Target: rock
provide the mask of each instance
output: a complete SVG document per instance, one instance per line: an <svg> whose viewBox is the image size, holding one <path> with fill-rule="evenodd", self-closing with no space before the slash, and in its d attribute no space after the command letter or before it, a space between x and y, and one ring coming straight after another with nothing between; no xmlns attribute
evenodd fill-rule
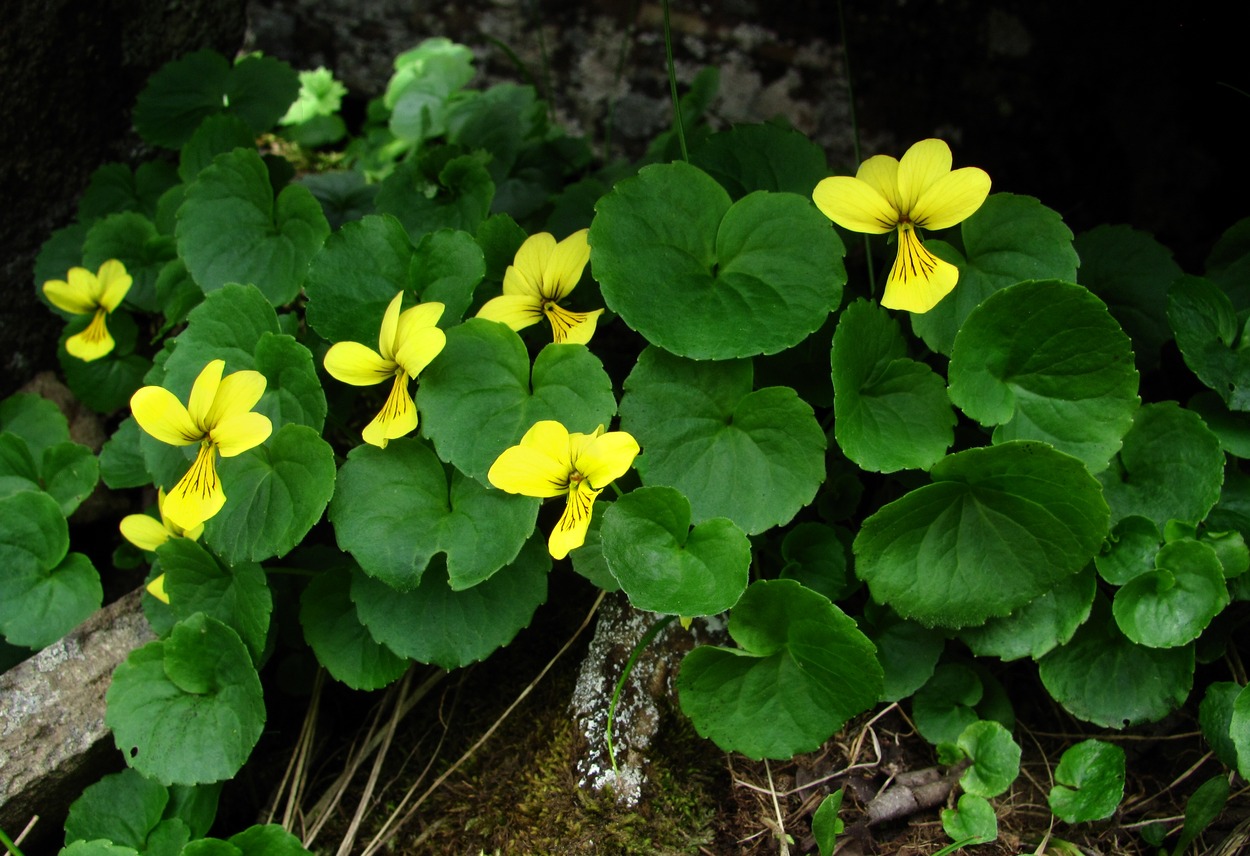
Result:
<svg viewBox="0 0 1250 856"><path fill-rule="evenodd" d="M105 724L105 696L114 668L136 648L155 638L140 606L141 589L136 590L100 610L71 633L0 676L0 827L15 837L36 814L41 818L34 831L47 840L59 837L67 807L90 784L123 762Z"/></svg>

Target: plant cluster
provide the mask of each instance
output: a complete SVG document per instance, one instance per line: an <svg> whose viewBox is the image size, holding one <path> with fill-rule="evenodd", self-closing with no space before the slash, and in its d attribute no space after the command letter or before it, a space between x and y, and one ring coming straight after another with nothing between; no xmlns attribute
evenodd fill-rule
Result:
<svg viewBox="0 0 1250 856"><path fill-rule="evenodd" d="M680 122L638 163L597 163L587 142L564 134L530 86L474 88L469 49L435 38L398 57L390 83L354 137L337 114L343 89L324 69L299 74L275 58L194 53L161 69L138 98L134 127L161 154L135 169L116 163L95 172L73 223L46 242L36 265L39 293L67 320L59 361L78 399L119 421L99 456L70 441L63 418L50 403L19 394L0 405L0 628L8 645L37 648L58 638L101 604L100 577L87 556L70 551L67 517L94 488L149 489L154 508L121 521L117 566L151 565L143 606L159 639L133 652L113 676L106 719L130 768L89 788L71 810L63 854L271 854L307 852L282 828L258 825L224 841L208 837L219 790L247 761L266 722L260 673L279 645L275 614L297 614L304 641L330 676L357 690L386 687L417 661L455 670L507 645L546 599L548 574L574 571L647 611L684 619L726 613L734 647L699 646L682 662L679 704L702 736L752 758L784 758L818 748L850 718L882 702L909 700L915 726L949 764L966 764L959 798L942 823L959 843L996 837L993 805L1020 772L1011 701L985 663L1032 659L1048 694L1075 717L1111 730L1159 720L1191 698L1196 664L1227 662L1226 679L1199 688L1201 726L1213 752L1235 775L1250 776L1250 691L1230 634L1245 623L1250 561L1250 380L1250 219L1236 224L1218 241L1201 276L1183 272L1151 236L1119 225L1076 236L1040 200L992 189L986 171L953 165L950 148L933 139L835 178L820 147L782 123L711 129L700 119L717 79L705 72L680 103ZM1050 808L1070 824L1112 816L1122 796L1126 758L1114 744L1090 739L1063 754ZM1193 376L1192 398L1142 401L1142 378L1160 373L1173 342ZM816 813L821 849L833 846L837 803ZM875 298L872 258L893 261L881 299ZM296 174L288 153L324 168Z"/></svg>

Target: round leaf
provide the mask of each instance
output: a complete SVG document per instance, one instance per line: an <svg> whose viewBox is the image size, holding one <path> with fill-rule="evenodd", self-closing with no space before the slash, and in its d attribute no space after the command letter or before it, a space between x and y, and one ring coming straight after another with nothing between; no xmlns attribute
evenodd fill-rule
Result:
<svg viewBox="0 0 1250 856"><path fill-rule="evenodd" d="M1155 558L1163 539L1158 527L1154 522L1144 517L1132 515L1122 518L1112 529L1101 552L1094 560L1099 576L1113 585L1122 586L1138 576L1155 570Z"/></svg>
<svg viewBox="0 0 1250 856"><path fill-rule="evenodd" d="M997 819L993 808L985 798L972 794L962 794L958 800L956 809L943 809L940 814L944 832L955 841L974 844L986 843L995 840L998 835Z"/></svg>
<svg viewBox="0 0 1250 856"><path fill-rule="evenodd" d="M695 523L715 517L729 518L749 535L786 523L812 500L824 476L825 437L810 408L790 387L770 387L752 392L752 367L750 361L698 362L677 357L653 347L645 350L624 385L626 391L621 404L621 428L635 436L644 451L636 465L645 484L673 486L690 500Z"/></svg>
<svg viewBox="0 0 1250 856"><path fill-rule="evenodd" d="M421 441L405 438L391 441L384 450L364 444L353 449L341 469L329 514L340 548L351 553L366 573L394 588L407 591L418 586L433 556L445 552L447 572L453 590L475 586L515 559L534 528L539 501L490 489L452 469L450 476L437 456Z"/></svg>
<svg viewBox="0 0 1250 856"><path fill-rule="evenodd" d="M1191 540L1183 540L1164 545L1156 554L1155 565L1158 570L1136 576L1116 591L1113 602L1113 614L1120 629L1131 641L1153 648L1173 648L1195 640L1216 615L1228 605L1229 597L1219 557L1209 545Z"/></svg>
<svg viewBox="0 0 1250 856"><path fill-rule="evenodd" d="M374 640L362 623L350 598L351 574L343 569L326 569L313 578L302 594L300 600L300 622L307 640L318 660L334 678L357 690L381 689L398 679L408 668L409 662Z"/></svg>
<svg viewBox="0 0 1250 856"><path fill-rule="evenodd" d="M951 401L983 425L995 425L994 443L1020 439L1041 440L1084 461L1092 473L1105 469L1131 424L1139 403L1131 343L1099 299L1078 285L1050 280L1023 282L991 294L969 314L954 341L949 370Z"/></svg>
<svg viewBox="0 0 1250 856"><path fill-rule="evenodd" d="M169 800L169 791L165 786L145 777L131 768L108 775L84 789L81 795L70 805L65 824L65 843L69 844L79 840L106 839L115 843L145 850L149 833L161 820Z"/></svg>
<svg viewBox="0 0 1250 856"><path fill-rule="evenodd" d="M262 688L248 651L235 632L218 621L199 613L175 625L168 639L151 643L134 651L115 671L107 695L106 723L112 730L117 745L134 769L164 784L195 784L229 779L241 768L262 732L265 716Z"/></svg>
<svg viewBox="0 0 1250 856"><path fill-rule="evenodd" d="M1123 796L1125 773L1125 752L1119 746L1090 738L1065 749L1054 774L1057 784L1051 789L1048 799L1051 810L1066 823L1078 823L1104 819L1113 815Z"/></svg>
<svg viewBox="0 0 1250 856"><path fill-rule="evenodd" d="M875 704L882 690L882 673L871 642L857 629L854 621L823 597L790 580L758 581L749 587L731 613L729 631L739 650L702 646L691 651L684 660L678 678L679 704L700 733L727 751L738 751L752 758L785 758L816 748L852 716Z"/></svg>
<svg viewBox="0 0 1250 856"><path fill-rule="evenodd" d="M530 622L537 607L547 599L547 575L552 564L542 537L531 537L514 562L484 582L463 591L452 591L441 561L437 561L423 574L419 587L403 593L363 573L354 574L350 591L359 616L375 639L398 655L451 670L485 658L497 648L507 644Z"/></svg>
<svg viewBox="0 0 1250 856"><path fill-rule="evenodd" d="M960 785L966 793L989 799L1004 793L1018 777L1020 770L1021 749L1012 738L1010 732L999 723L991 719L969 724L959 736L957 745L973 763L960 778Z"/></svg>
<svg viewBox="0 0 1250 856"><path fill-rule="evenodd" d="M780 125L766 124L737 124L726 130L711 135L696 146L691 153L691 162L717 180L733 199L739 199L753 191L789 192L808 198L818 182L829 174L824 150L801 132Z"/></svg>
<svg viewBox="0 0 1250 856"><path fill-rule="evenodd" d="M330 231L320 205L305 187L289 184L275 199L267 168L256 150L237 149L216 157L212 165L204 168L186 191L186 198L178 212L177 237L179 254L197 283L208 293L229 282L254 283L274 306L286 304L296 297L307 274L310 261Z"/></svg>
<svg viewBox="0 0 1250 856"><path fill-rule="evenodd" d="M912 714L917 730L926 740L935 745L956 743L963 731L980 719L975 708L985 695L983 682L973 669L960 663L943 663L935 669L932 676L915 694L912 701Z"/></svg>
<svg viewBox="0 0 1250 856"><path fill-rule="evenodd" d="M1096 575L1087 568L1081 572L1062 580L1051 590L1002 618L992 618L980 627L963 628L959 636L977 656L994 656L1006 661L1029 657L1036 659L1070 640L1077 629L1089 616L1097 585Z"/></svg>
<svg viewBox="0 0 1250 856"><path fill-rule="evenodd" d="M677 491L663 486L637 489L614 502L605 513L601 531L603 550L608 566L635 608L653 612L691 616L716 614L734 606L747 586L751 555L750 545L744 533L727 518L709 519L690 529L690 503Z"/></svg>
<svg viewBox="0 0 1250 856"><path fill-rule="evenodd" d="M833 339L831 356L835 411L834 434L843 453L863 469L881 472L915 468L926 470L943 457L953 441L955 418L943 379L925 364L906 358L906 345L897 321L883 308L860 299L842 311Z"/></svg>
<svg viewBox="0 0 1250 856"><path fill-rule="evenodd" d="M867 582L874 600L892 606L899 614L932 626L962 627L983 624L988 618L1007 615L1083 569L1100 547L1107 529L1108 511L1097 484L1078 460L1036 441L1015 441L996 446L969 450L945 458L930 471L934 481L881 508L865 521L853 545L858 575Z"/></svg>
<svg viewBox="0 0 1250 856"><path fill-rule="evenodd" d="M636 177L625 179L598 202L589 235L592 270L608 306L649 341L673 353L697 359L723 359L773 353L797 344L818 328L838 303L846 277L842 263L844 248L828 222L806 198L794 194L755 192L734 203L712 177L686 163L645 166Z"/></svg>
<svg viewBox="0 0 1250 856"><path fill-rule="evenodd" d="M265 647L274 600L263 568L252 562L237 562L228 566L220 562L197 543L185 538L173 538L156 548L165 577L165 588L174 617L181 620L200 612L225 624L235 631L248 647L254 662L259 663Z"/></svg>
<svg viewBox="0 0 1250 856"><path fill-rule="evenodd" d="M472 318L447 332L446 347L422 374L416 400L426 435L432 439L440 458L484 483L490 466L505 449L515 444L534 423L543 420L559 420L570 432L587 433L609 423L616 409L611 380L598 360L584 345L546 345L531 365L524 345L517 334L501 323Z"/></svg>

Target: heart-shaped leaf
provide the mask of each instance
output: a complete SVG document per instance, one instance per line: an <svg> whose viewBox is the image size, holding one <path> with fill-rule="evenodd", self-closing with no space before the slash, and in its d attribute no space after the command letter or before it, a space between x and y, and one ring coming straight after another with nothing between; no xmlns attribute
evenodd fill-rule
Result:
<svg viewBox="0 0 1250 856"><path fill-rule="evenodd" d="M385 687L402 676L409 666L409 661L395 654L375 640L364 626L350 597L352 575L347 568L333 567L319 572L304 590L300 599L300 622L307 640L318 660L334 678L356 690L371 690Z"/></svg>
<svg viewBox="0 0 1250 856"><path fill-rule="evenodd" d="M1089 739L1073 745L1064 751L1054 773L1056 784L1048 794L1048 803L1054 813L1066 823L1087 822L1111 817L1123 797L1125 774L1125 751L1118 746L1104 741Z"/></svg>
<svg viewBox="0 0 1250 856"><path fill-rule="evenodd" d="M1214 549L1206 544L1193 540L1181 540L1163 545L1154 558L1155 570L1134 577L1116 591L1113 602L1113 614L1120 629L1131 641L1153 648L1174 648L1195 640L1207 626L1230 602L1221 563Z"/></svg>

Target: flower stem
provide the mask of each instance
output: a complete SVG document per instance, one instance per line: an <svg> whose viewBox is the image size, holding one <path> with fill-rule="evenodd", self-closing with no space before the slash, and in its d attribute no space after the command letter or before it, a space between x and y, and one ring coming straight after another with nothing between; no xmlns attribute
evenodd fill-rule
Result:
<svg viewBox="0 0 1250 856"><path fill-rule="evenodd" d="M854 159L856 164L862 163L860 136L855 102L850 60L849 43L842 0L837 0L836 4L844 56L844 68L850 120L851 122ZM864 234L863 239L868 276L870 296L875 294L875 276L869 235Z"/></svg>
<svg viewBox="0 0 1250 856"><path fill-rule="evenodd" d="M11 856L23 856L22 852L12 840L0 828L0 842Z"/></svg>
<svg viewBox="0 0 1250 856"><path fill-rule="evenodd" d="M689 162L689 158L684 129L684 124L681 106L678 95L673 56L669 4L668 0L662 0L664 38L671 98L675 117L675 125L683 161Z"/></svg>
<svg viewBox="0 0 1250 856"><path fill-rule="evenodd" d="M613 772L618 773L612 737L612 727L616 707L624 685L638 659L646 648L663 629L678 616L668 615L656 622L644 635L635 646L616 684L609 704L605 729L605 739Z"/></svg>

